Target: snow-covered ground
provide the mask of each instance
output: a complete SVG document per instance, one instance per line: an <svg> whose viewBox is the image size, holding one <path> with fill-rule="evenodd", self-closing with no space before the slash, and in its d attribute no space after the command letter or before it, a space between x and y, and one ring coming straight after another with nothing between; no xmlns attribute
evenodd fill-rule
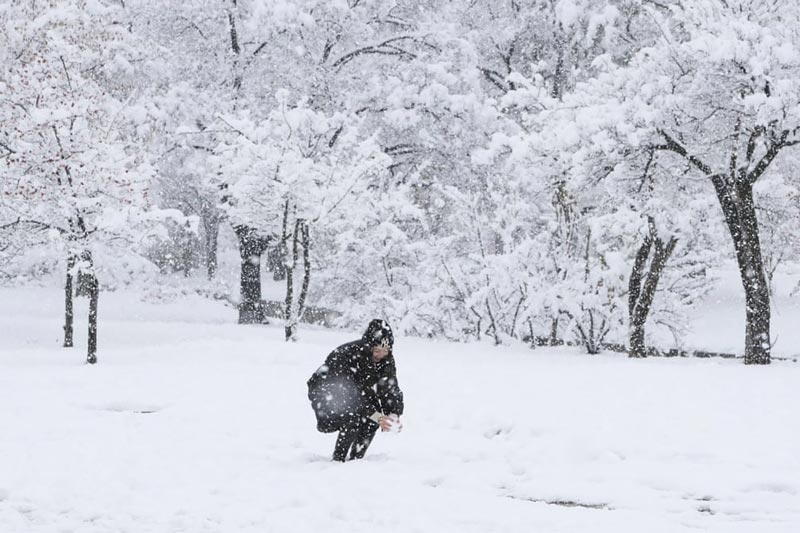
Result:
<svg viewBox="0 0 800 533"><path fill-rule="evenodd" d="M798 532L800 522L800 363L778 362L768 367L745 367L740 361L671 359L631 361L619 355L585 356L569 349L545 350L454 344L399 337L396 344L398 375L408 403L403 434L379 434L364 461L337 465L328 461L335 437L317 433L304 382L332 348L357 334L302 328L300 342L284 344L280 326L235 326L235 312L219 303L191 297L160 305L140 303L132 294L102 294L99 365L84 365L86 320L77 322L77 348L60 349L62 292L56 289L1 289L0 304L0 532L342 532L379 531L404 532ZM79 300L79 314L85 314L85 300Z"/></svg>

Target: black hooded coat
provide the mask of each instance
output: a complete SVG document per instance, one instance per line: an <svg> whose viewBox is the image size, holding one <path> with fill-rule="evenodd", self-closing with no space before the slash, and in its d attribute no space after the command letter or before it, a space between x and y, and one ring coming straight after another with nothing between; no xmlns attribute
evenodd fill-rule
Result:
<svg viewBox="0 0 800 533"><path fill-rule="evenodd" d="M344 344L335 349L326 359L325 363L317 369L308 381L308 396L317 419L317 430L327 433L338 431L351 425L359 419L368 417L376 412L401 415L404 407L403 394L397 382L395 362L391 350L393 339L391 330L386 322L374 319L361 339ZM390 354L377 363L372 359L371 347L381 344L390 346Z"/></svg>

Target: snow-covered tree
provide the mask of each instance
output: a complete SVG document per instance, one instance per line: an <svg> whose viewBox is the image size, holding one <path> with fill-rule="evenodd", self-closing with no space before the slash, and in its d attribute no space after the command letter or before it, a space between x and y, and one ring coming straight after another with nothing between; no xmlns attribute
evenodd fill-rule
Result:
<svg viewBox="0 0 800 533"><path fill-rule="evenodd" d="M230 118L225 120L235 131L215 149L216 155L212 160L221 176L232 171L238 178L226 186L226 213L236 228L245 226L257 229L260 235L276 235L283 254L283 262L287 269L287 290L285 308L287 339L294 338L297 320L303 315L311 271L311 244L341 226L342 219L349 225L358 224L353 215L359 211L353 206L364 200L375 180L388 166L388 159L372 135L364 134L360 126L364 121L356 116L328 115L308 108L304 101L294 104L284 101L264 120L256 123ZM294 292L299 246L303 249L304 273L297 303ZM324 256L315 258L321 264L328 262Z"/></svg>
<svg viewBox="0 0 800 533"><path fill-rule="evenodd" d="M203 261L209 280L216 275L219 228L231 225L241 259L239 322L262 323L267 312L261 294L261 255L287 287L281 308L288 340L310 305L338 310L344 325L383 315L400 331L456 339L490 337L496 344L521 340L536 344L576 343L593 353L613 343L637 357L685 342L687 309L712 286L711 268L723 258L721 238L732 238L747 300L747 362L769 361L769 283L778 265L796 258L797 181L791 172L798 138L798 7L789 2L595 0L324 2L319 0L53 1L0 6L3 44L0 48L0 163L4 171L0 204L0 264L16 260L27 245L56 247L69 264L67 285L77 271L109 281L115 269L109 250L133 249L150 234L141 227L162 218L147 210L153 205L172 210L150 253L164 268L170 255L186 272Z"/></svg>
<svg viewBox="0 0 800 533"><path fill-rule="evenodd" d="M147 129L140 116L142 110L132 105L136 84L136 69L133 64L141 59L120 17L118 6L76 0L17 5L0 10L4 56L0 76L0 116L2 120L5 169L0 200L5 224L24 230L46 230L61 248L67 257L65 346L72 346L72 288L74 272L82 271L91 300L88 363L96 362L97 301L99 289L97 255L101 248L127 243L139 236L132 233L139 223L147 219L147 185L150 174L148 162L135 143Z"/></svg>
<svg viewBox="0 0 800 533"><path fill-rule="evenodd" d="M776 159L799 142L800 116L797 97L800 69L800 13L795 3L781 2L770 4L708 1L677 4L665 16L655 13L664 36L653 45L640 51L624 69L606 62L608 80L618 92L610 98L623 101L626 108L624 121L636 127L635 146L647 146L658 153L659 162L679 173L681 167L695 175L705 177L712 185L732 240L746 298L746 326L745 359L747 363L764 364L770 362L770 307L753 186L768 172Z"/></svg>

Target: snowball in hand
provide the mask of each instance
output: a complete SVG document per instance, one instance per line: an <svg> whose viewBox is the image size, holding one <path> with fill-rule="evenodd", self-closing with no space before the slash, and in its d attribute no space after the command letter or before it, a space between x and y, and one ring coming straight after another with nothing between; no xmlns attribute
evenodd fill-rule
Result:
<svg viewBox="0 0 800 533"><path fill-rule="evenodd" d="M402 423L397 415L392 414L387 417L389 423L387 431L395 433L399 433L403 427Z"/></svg>

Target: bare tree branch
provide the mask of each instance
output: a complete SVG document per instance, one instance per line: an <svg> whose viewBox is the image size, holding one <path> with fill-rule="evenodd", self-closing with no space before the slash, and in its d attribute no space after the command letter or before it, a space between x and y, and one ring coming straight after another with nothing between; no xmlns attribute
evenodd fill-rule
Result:
<svg viewBox="0 0 800 533"><path fill-rule="evenodd" d="M695 156L688 154L687 150L678 142L663 130L657 129L658 133L665 139L667 145L661 145L653 146L654 149L658 149L672 151L687 159L690 163L706 175L710 176L712 173L711 167L703 162Z"/></svg>
<svg viewBox="0 0 800 533"><path fill-rule="evenodd" d="M339 68L343 66L359 56L367 54L391 55L411 58L415 58L416 54L398 47L396 43L408 42L417 43L422 43L421 39L415 36L406 35L391 38L379 43L367 46L348 52L333 62L332 67Z"/></svg>
<svg viewBox="0 0 800 533"><path fill-rule="evenodd" d="M782 149L787 146L787 139L789 134L789 130L785 130L781 132L779 139L770 143L767 153L761 158L752 171L749 172L746 177L746 182L753 185L757 180L765 171Z"/></svg>

